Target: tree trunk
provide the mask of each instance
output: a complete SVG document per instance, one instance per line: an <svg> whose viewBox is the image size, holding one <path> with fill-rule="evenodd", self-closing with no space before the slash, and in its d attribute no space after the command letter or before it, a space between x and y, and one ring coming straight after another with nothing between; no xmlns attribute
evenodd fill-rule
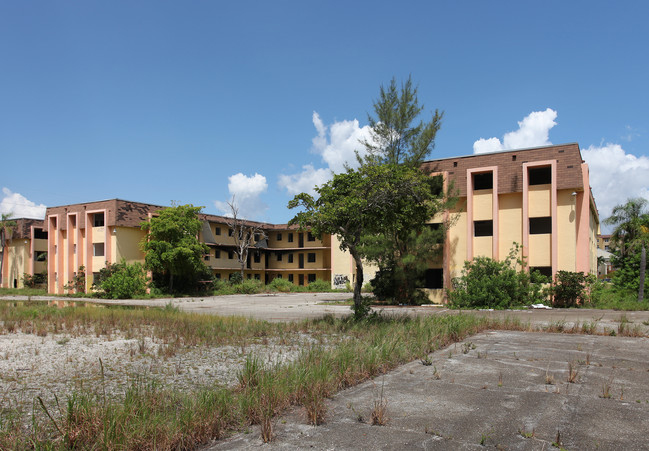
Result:
<svg viewBox="0 0 649 451"><path fill-rule="evenodd" d="M641 251L640 270L639 279L639 283L638 302L643 302L644 294L645 273L646 267L646 249L644 243Z"/></svg>
<svg viewBox="0 0 649 451"><path fill-rule="evenodd" d="M354 287L353 299L356 311L358 311L362 304L362 296L361 291L364 279L362 259L360 257L357 252L350 249L350 253L354 259L356 267L356 281Z"/></svg>
<svg viewBox="0 0 649 451"><path fill-rule="evenodd" d="M169 289L171 295L173 292L173 272L170 272L170 276Z"/></svg>

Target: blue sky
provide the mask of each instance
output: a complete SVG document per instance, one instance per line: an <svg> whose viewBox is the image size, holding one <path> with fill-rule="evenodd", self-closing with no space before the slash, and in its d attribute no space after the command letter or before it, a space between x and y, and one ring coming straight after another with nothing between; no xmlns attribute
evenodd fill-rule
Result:
<svg viewBox="0 0 649 451"><path fill-rule="evenodd" d="M205 212L221 214L220 206L234 195L247 218L282 223L293 217L286 205L296 190L307 190L327 179L358 147L380 85L412 76L428 116L437 108L445 114L431 159L511 147L578 142L591 168L591 180L601 215L607 217L612 206L636 195L649 196L649 60L647 56L649 3L642 1L590 2L542 1L347 2L87 1L54 1L0 2L0 153L2 160L0 211L27 217L42 214L43 207L113 198L168 205L173 201L205 206Z"/></svg>

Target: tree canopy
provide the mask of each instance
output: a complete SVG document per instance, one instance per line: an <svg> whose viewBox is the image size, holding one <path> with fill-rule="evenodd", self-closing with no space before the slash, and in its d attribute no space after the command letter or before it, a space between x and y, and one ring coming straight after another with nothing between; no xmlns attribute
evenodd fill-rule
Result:
<svg viewBox="0 0 649 451"><path fill-rule="evenodd" d="M202 224L197 214L203 209L190 204L171 207L159 211L158 216L154 216L150 221L141 223L141 228L148 232L141 244L145 255L145 266L154 273L154 281L161 278L168 281L168 288L171 293L174 288L174 278L180 279L182 286L186 287L196 282L201 275L205 274L209 271L203 262L203 254L208 250L207 246L201 243L198 238Z"/></svg>
<svg viewBox="0 0 649 451"><path fill-rule="evenodd" d="M363 141L367 154L362 157L358 156L359 163L372 165L383 164L405 164L412 167L418 167L432 152L436 135L441 126L443 112L435 111L427 123L421 120L417 121L424 108L423 104L419 105L418 94L418 87L414 86L411 77L398 89L395 77L387 87L381 86L379 97L373 104L375 116L368 115L368 122L371 129L370 135L371 139Z"/></svg>

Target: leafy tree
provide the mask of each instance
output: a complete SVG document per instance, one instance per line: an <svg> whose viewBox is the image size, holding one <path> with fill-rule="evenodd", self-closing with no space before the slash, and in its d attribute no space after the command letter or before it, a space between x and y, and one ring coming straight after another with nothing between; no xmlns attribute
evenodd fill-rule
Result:
<svg viewBox="0 0 649 451"><path fill-rule="evenodd" d="M646 247L649 240L649 214L647 210L648 201L643 198L630 198L625 204L616 206L613 210L611 216L605 220L605 224L615 226L610 240L615 247L613 264L619 268L628 273L634 259L633 254L639 251L640 255L638 270L638 301L642 303L644 296L645 275L646 267ZM621 281L618 276L617 281Z"/></svg>
<svg viewBox="0 0 649 451"><path fill-rule="evenodd" d="M16 225L16 222L8 218L12 217L12 213L2 213L0 221L0 286L3 282L2 278L4 259L5 248L12 234L13 230Z"/></svg>
<svg viewBox="0 0 649 451"><path fill-rule="evenodd" d="M405 164L409 166L418 168L433 150L436 133L440 129L443 113L436 110L428 122L416 121L424 109L424 105L419 105L417 93L418 89L413 84L411 77L398 88L396 81L393 77L388 87L381 86L379 98L374 102L374 109L375 117L368 115L368 122L371 128L370 139L362 142L368 153L362 157L357 154L357 158L361 164L375 165L380 164Z"/></svg>
<svg viewBox="0 0 649 451"><path fill-rule="evenodd" d="M199 279L209 273L209 269L205 265L203 261L203 254L209 249L197 239L202 226L197 214L203 209L190 204L170 207L159 211L159 215L154 217L148 222L143 222L140 227L148 233L140 245L145 253L145 267L154 273L154 281L157 277L168 281L168 290L173 293L174 285L174 278L178 279L182 288L195 288Z"/></svg>
<svg viewBox="0 0 649 451"><path fill-rule="evenodd" d="M235 202L233 197L232 201L227 202L230 209L230 216L226 218L226 222L231 230L235 245L234 251L237 256L238 261L240 265L240 271L241 281L244 281L244 270L248 260L250 248L254 247L254 244L263 239L267 238L265 231L261 228L253 223L241 219L238 215L239 210Z"/></svg>

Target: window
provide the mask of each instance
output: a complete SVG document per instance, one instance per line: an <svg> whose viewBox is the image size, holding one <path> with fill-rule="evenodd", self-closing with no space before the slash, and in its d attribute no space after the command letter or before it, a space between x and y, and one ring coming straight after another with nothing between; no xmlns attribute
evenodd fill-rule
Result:
<svg viewBox="0 0 649 451"><path fill-rule="evenodd" d="M100 227L104 226L104 213L97 213L93 214L93 227Z"/></svg>
<svg viewBox="0 0 649 451"><path fill-rule="evenodd" d="M215 273L214 275L215 279L220 280L221 278L221 274L219 273Z"/></svg>
<svg viewBox="0 0 649 451"><path fill-rule="evenodd" d="M250 280L252 276L250 275L252 274L247 274L247 279Z"/></svg>
<svg viewBox="0 0 649 451"><path fill-rule="evenodd" d="M73 254L77 254L76 253L77 246L76 243L74 244L73 245Z"/></svg>
<svg viewBox="0 0 649 451"><path fill-rule="evenodd" d="M253 259L255 263L260 263L260 254L259 252L255 252L253 255Z"/></svg>
<svg viewBox="0 0 649 451"><path fill-rule="evenodd" d="M282 279L282 274L279 274L275 277L278 279Z"/></svg>
<svg viewBox="0 0 649 451"><path fill-rule="evenodd" d="M207 255L204 255L204 261L209 261L210 259L210 258L209 254L205 254Z"/></svg>
<svg viewBox="0 0 649 451"><path fill-rule="evenodd" d="M231 237L232 237L234 232L233 229L229 228L228 231L228 236Z"/></svg>
<svg viewBox="0 0 649 451"><path fill-rule="evenodd" d="M550 184L552 179L551 176L551 168L549 165L548 167L530 168L528 172L528 181L529 185L537 185Z"/></svg>
<svg viewBox="0 0 649 451"><path fill-rule="evenodd" d="M278 240L276 241L282 241L282 233L277 233L276 239Z"/></svg>
<svg viewBox="0 0 649 451"><path fill-rule="evenodd" d="M215 235L221 235L221 228L219 227L215 227Z"/></svg>
<svg viewBox="0 0 649 451"><path fill-rule="evenodd" d="M307 240L310 241L315 241L315 237L313 236L311 232L308 232L307 236Z"/></svg>
<svg viewBox="0 0 649 451"><path fill-rule="evenodd" d="M254 241L257 242L260 240L260 234L254 234Z"/></svg>
<svg viewBox="0 0 649 451"><path fill-rule="evenodd" d="M43 262L47 260L47 252L45 251L35 251L34 256L34 260L39 262Z"/></svg>
<svg viewBox="0 0 649 451"><path fill-rule="evenodd" d="M234 252L232 251L228 251L228 259L233 259L234 257Z"/></svg>
<svg viewBox="0 0 649 451"><path fill-rule="evenodd" d="M550 234L552 230L552 224L551 217L538 217L534 218L529 218L529 234Z"/></svg>
<svg viewBox="0 0 649 451"><path fill-rule="evenodd" d="M289 254L288 255L288 263L293 263L293 258L294 258L292 253L291 253Z"/></svg>
<svg viewBox="0 0 649 451"><path fill-rule="evenodd" d="M282 255L281 253L277 253L277 261L280 262L282 261Z"/></svg>
<svg viewBox="0 0 649 451"><path fill-rule="evenodd" d="M34 231L34 238L37 239L48 239L48 232L45 230L39 228L35 228Z"/></svg>
<svg viewBox="0 0 649 451"><path fill-rule="evenodd" d="M218 259L220 258L220 250L215 250L215 258Z"/></svg>
<svg viewBox="0 0 649 451"><path fill-rule="evenodd" d="M308 280L307 278L308 283L311 283L316 281L316 274L308 274Z"/></svg>
<svg viewBox="0 0 649 451"><path fill-rule="evenodd" d="M493 236L493 220L483 220L481 221L474 221L474 236L477 237L489 236Z"/></svg>
<svg viewBox="0 0 649 451"><path fill-rule="evenodd" d="M93 243L93 256L104 256L104 243Z"/></svg>
<svg viewBox="0 0 649 451"><path fill-rule="evenodd" d="M548 266L546 267L530 267L530 272L538 272L542 275L547 277L551 279L552 277L552 267Z"/></svg>
<svg viewBox="0 0 649 451"><path fill-rule="evenodd" d="M255 275L254 273L254 279L256 280L260 280L260 274L256 273Z"/></svg>
<svg viewBox="0 0 649 451"><path fill-rule="evenodd" d="M294 283L294 275L292 274L288 274L288 281L292 283L293 281Z"/></svg>
<svg viewBox="0 0 649 451"><path fill-rule="evenodd" d="M474 186L474 190L478 190L493 189L493 172L488 172L486 173L474 174L473 179Z"/></svg>
<svg viewBox="0 0 649 451"><path fill-rule="evenodd" d="M316 254L314 253L308 253L307 256L307 262L311 263L315 263L316 261Z"/></svg>
<svg viewBox="0 0 649 451"><path fill-rule="evenodd" d="M293 233L288 233L288 242L293 242L294 240Z"/></svg>
<svg viewBox="0 0 649 451"><path fill-rule="evenodd" d="M431 269L426 269L424 277L424 288L435 289L439 289L443 288L443 268L435 268Z"/></svg>

